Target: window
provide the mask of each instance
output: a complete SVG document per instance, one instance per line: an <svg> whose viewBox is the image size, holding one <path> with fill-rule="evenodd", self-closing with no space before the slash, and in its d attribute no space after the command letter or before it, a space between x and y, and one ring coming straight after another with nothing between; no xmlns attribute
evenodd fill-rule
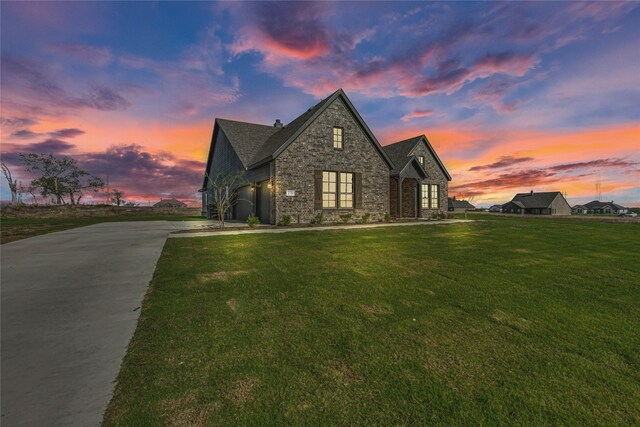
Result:
<svg viewBox="0 0 640 427"><path fill-rule="evenodd" d="M432 184L431 187L431 209L438 209L439 207L439 196L438 185Z"/></svg>
<svg viewBox="0 0 640 427"><path fill-rule="evenodd" d="M429 188L428 184L422 184L421 189L421 206L424 210L429 208L429 194L428 192Z"/></svg>
<svg viewBox="0 0 640 427"><path fill-rule="evenodd" d="M342 208L353 208L353 173L340 173L340 183L339 181L340 193L339 206Z"/></svg>
<svg viewBox="0 0 640 427"><path fill-rule="evenodd" d="M425 157L423 156L419 156L418 158L421 165L424 167L425 163Z"/></svg>
<svg viewBox="0 0 640 427"><path fill-rule="evenodd" d="M339 127L334 127L333 130L333 147L337 149L342 149L343 147L343 129Z"/></svg>
<svg viewBox="0 0 640 427"><path fill-rule="evenodd" d="M323 171L322 178L322 183L323 193L322 204L323 208L336 208L336 185L337 173L335 172Z"/></svg>

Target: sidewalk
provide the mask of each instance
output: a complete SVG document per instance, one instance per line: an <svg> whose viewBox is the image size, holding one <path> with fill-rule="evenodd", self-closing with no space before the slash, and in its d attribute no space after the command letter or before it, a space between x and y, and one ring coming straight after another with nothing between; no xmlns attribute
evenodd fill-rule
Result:
<svg viewBox="0 0 640 427"><path fill-rule="evenodd" d="M347 230L358 229L367 229L385 227L412 226L423 225L439 225L474 222L474 220L451 219L449 220L429 220L410 222L388 223L355 224L345 225L315 226L299 227L293 226L273 228L237 230L221 231L208 231L189 233L173 233L169 234L168 238L186 238L199 237L222 236L245 234L280 233L307 231Z"/></svg>

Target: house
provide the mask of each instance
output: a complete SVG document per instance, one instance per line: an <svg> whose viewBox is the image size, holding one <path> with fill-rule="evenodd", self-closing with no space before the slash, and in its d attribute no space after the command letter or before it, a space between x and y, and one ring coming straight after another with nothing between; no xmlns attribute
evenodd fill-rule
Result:
<svg viewBox="0 0 640 427"><path fill-rule="evenodd" d="M420 135L384 146L384 150L394 165L389 174L390 214L397 218L413 218L428 217L434 212L442 211L447 207L448 183L452 178L425 135Z"/></svg>
<svg viewBox="0 0 640 427"><path fill-rule="evenodd" d="M602 202L595 200L584 205L590 214L618 214L627 213L628 209L611 201L612 202Z"/></svg>
<svg viewBox="0 0 640 427"><path fill-rule="evenodd" d="M275 224L288 214L293 222L308 223L321 213L327 221L338 221L341 214L352 214L355 219L369 212L372 221L381 220L389 210L389 174L394 165L343 90L339 89L286 125L277 119L272 126L222 119L215 119L213 132L202 189L203 214L210 216L214 210L207 191L210 181L220 174L244 173L244 182L236 188L238 200L229 214L230 219L244 220L251 214L257 215L262 223Z"/></svg>
<svg viewBox="0 0 640 427"><path fill-rule="evenodd" d="M528 193L519 193L509 202L502 206L502 213L509 213L526 214L537 215L571 215L571 208L564 197L561 192L543 192L535 193L531 191Z"/></svg>
<svg viewBox="0 0 640 427"><path fill-rule="evenodd" d="M576 205L571 208L571 213L574 214L586 214L588 213L588 209L586 206L582 205Z"/></svg>
<svg viewBox="0 0 640 427"><path fill-rule="evenodd" d="M448 199L448 210L454 212L465 212L471 210L476 210L475 206L474 206L466 200L458 200L455 196Z"/></svg>
<svg viewBox="0 0 640 427"><path fill-rule="evenodd" d="M155 207L162 207L179 208L186 207L188 206L184 203L174 198L170 199L162 199L158 202L153 205Z"/></svg>
<svg viewBox="0 0 640 427"><path fill-rule="evenodd" d="M489 208L489 212L502 212L502 209L503 205L499 204L495 204L497 205L493 205Z"/></svg>

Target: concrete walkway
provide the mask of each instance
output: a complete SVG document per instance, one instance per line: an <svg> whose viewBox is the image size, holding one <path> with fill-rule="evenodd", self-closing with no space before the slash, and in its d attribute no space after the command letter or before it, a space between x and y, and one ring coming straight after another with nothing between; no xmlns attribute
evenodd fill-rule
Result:
<svg viewBox="0 0 640 427"><path fill-rule="evenodd" d="M451 219L450 220L428 221L429 220L411 222L389 223L356 224L342 225L338 225L311 227L295 227L297 226L274 228L261 228L241 230L217 231L209 231L182 233L174 233L169 235L169 238L183 238L204 237L247 234L280 233L307 231L347 230L354 229L365 229L385 227L411 226L422 225L437 225L470 222L474 222L473 220Z"/></svg>
<svg viewBox="0 0 640 427"><path fill-rule="evenodd" d="M34 237L0 246L1 262L1 426L98 426L113 391L113 386L128 345L136 326L142 300L169 232L179 229L204 227L206 222L177 222L156 221L105 223Z"/></svg>

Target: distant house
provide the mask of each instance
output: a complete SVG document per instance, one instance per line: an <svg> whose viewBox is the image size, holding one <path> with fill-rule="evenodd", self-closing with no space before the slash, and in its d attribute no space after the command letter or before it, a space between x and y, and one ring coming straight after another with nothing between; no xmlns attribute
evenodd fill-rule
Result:
<svg viewBox="0 0 640 427"><path fill-rule="evenodd" d="M511 201L502 206L502 213L509 213L537 215L571 215L571 208L564 197L561 192L545 192L535 193L532 191L528 193L517 193Z"/></svg>
<svg viewBox="0 0 640 427"><path fill-rule="evenodd" d="M158 202L153 205L155 207L160 207L179 208L186 207L188 206L184 203L174 198L170 199L162 199Z"/></svg>
<svg viewBox="0 0 640 427"><path fill-rule="evenodd" d="M497 205L493 205L489 208L489 212L498 212L498 213L502 212L502 209L503 205L499 204L495 204Z"/></svg>
<svg viewBox="0 0 640 427"><path fill-rule="evenodd" d="M586 214L588 213L588 209L586 206L582 205L576 205L571 208L571 213L574 214Z"/></svg>
<svg viewBox="0 0 640 427"><path fill-rule="evenodd" d="M594 201L585 204L584 207L586 207L588 211L587 213L594 214L618 214L627 213L628 209L611 201L612 202L602 202L594 200Z"/></svg>
<svg viewBox="0 0 640 427"><path fill-rule="evenodd" d="M458 200L455 196L451 198L448 198L448 211L455 212L463 212L471 210L476 210L475 206L474 206L466 200Z"/></svg>

